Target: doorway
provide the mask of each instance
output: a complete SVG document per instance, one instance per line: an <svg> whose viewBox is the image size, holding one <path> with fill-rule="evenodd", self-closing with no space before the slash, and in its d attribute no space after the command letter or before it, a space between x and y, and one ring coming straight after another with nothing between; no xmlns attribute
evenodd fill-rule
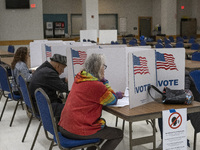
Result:
<svg viewBox="0 0 200 150"><path fill-rule="evenodd" d="M151 37L152 36L151 32L152 34L151 30L152 32L152 17L138 17L138 23L139 31L138 29L139 34L138 32L139 37L142 35L146 37Z"/></svg>

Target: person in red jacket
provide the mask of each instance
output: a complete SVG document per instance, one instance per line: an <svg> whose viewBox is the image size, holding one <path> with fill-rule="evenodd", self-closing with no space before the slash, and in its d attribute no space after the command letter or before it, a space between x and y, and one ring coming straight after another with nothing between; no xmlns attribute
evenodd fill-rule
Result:
<svg viewBox="0 0 200 150"><path fill-rule="evenodd" d="M109 85L107 80L105 80L104 75L104 71L107 66L105 65L104 56L101 54L91 54L89 58L85 61L84 65L84 69L76 75L71 90L64 107L62 112L59 124L59 130L64 137L75 139L85 139L100 138L102 142L106 140L104 144L101 146L101 150L114 150L123 138L123 131L120 129L106 126L105 119L101 118L102 110L103 106L113 105L117 103L118 98L122 98L124 93L119 92L115 93ZM89 147L88 150L95 150L95 147Z"/></svg>

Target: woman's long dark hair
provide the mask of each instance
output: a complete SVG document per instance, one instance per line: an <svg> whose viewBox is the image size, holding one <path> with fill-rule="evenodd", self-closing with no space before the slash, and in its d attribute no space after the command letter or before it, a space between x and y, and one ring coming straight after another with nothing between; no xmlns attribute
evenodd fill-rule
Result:
<svg viewBox="0 0 200 150"><path fill-rule="evenodd" d="M11 64L11 69L15 70L14 69L17 62L21 61L25 63L27 63L27 51L28 51L27 47L19 47L16 52L14 56L14 58Z"/></svg>

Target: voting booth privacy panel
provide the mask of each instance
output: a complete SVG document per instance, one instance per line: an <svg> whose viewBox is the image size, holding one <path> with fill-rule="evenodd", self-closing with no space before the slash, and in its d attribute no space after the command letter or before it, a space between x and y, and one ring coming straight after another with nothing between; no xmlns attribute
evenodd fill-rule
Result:
<svg viewBox="0 0 200 150"><path fill-rule="evenodd" d="M163 49L156 49L155 58L156 56L156 85L158 88L158 89L162 91L165 86L166 86L172 89L184 89L185 85L185 49L183 48L168 48L170 49L165 48ZM156 97L159 97L158 93Z"/></svg>
<svg viewBox="0 0 200 150"><path fill-rule="evenodd" d="M151 51L136 51L132 53L129 53L129 65L128 63L129 69L129 78L128 76L129 82L129 94L130 108L132 108L149 102L153 99L150 98L148 94L147 88L149 84L152 84L156 86L162 91L165 86L166 86L172 89L184 89L185 77L185 49L183 48L173 48L175 49L169 48L171 49L158 49ZM156 93L153 90L151 94L157 98L161 97L161 95Z"/></svg>
<svg viewBox="0 0 200 150"><path fill-rule="evenodd" d="M31 42L30 45L30 63L32 68L35 67L39 66L45 61L50 59L48 58L46 58L46 54L50 54L51 53L51 47L54 46L67 46L65 47L74 46L87 46L96 45L96 43L87 42L83 42L67 41L37 41L35 42ZM45 45L48 46L48 47L45 47ZM47 56L51 57L50 55ZM48 48L49 46L50 48Z"/></svg>
<svg viewBox="0 0 200 150"><path fill-rule="evenodd" d="M99 44L110 44L112 40L113 41L116 42L117 40L117 30L99 30Z"/></svg>
<svg viewBox="0 0 200 150"><path fill-rule="evenodd" d="M80 41L83 42L84 38L87 42L88 40L97 42L97 40L98 34L97 36L98 33L97 32L99 31L95 30L80 30Z"/></svg>
<svg viewBox="0 0 200 150"><path fill-rule="evenodd" d="M93 53L103 54L105 57L105 64L107 65L107 69L105 71L105 77L109 82L109 84L115 92L120 91L124 92L125 89L128 85L128 52L140 51L142 50L141 48L137 48L131 47L127 48L126 46L122 45L121 46L117 45L109 46L111 45L101 45L103 46L83 47L76 47L68 48L67 52L68 60L68 75L69 81L68 85L70 90L74 80L74 77L77 73L83 69L83 61L85 61L85 56L86 58L88 57ZM144 50L148 51L152 51L154 50L145 48ZM82 61L77 64L73 61L77 61L77 60ZM82 58L84 53L84 58Z"/></svg>
<svg viewBox="0 0 200 150"><path fill-rule="evenodd" d="M50 46L52 44L63 45L63 42L61 41L37 41L35 42L30 42L30 63L31 67L36 67L42 64L44 61L45 60L43 52L44 48L44 44L48 44Z"/></svg>
<svg viewBox="0 0 200 150"><path fill-rule="evenodd" d="M155 85L156 81L155 61L155 54L154 50L144 51L146 50L142 50L140 51L136 51L132 53L129 53L129 96L129 100L130 108L136 107L149 102L153 100L152 99L148 94L148 90L147 89L150 84Z"/></svg>

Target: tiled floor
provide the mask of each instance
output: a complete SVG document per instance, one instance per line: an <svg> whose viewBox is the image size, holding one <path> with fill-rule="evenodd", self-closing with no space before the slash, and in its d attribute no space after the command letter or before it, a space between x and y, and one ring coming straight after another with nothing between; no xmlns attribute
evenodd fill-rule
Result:
<svg viewBox="0 0 200 150"><path fill-rule="evenodd" d="M12 127L9 127L10 122L14 108L15 102L9 102L7 105L4 115L0 123L0 150L29 150L31 146L33 139L39 123L36 119L33 120L28 132L24 143L21 142L25 129L29 119L28 118L25 111L20 106L17 111ZM152 131L152 128L150 124L146 125L146 121L139 121L141 122L137 122L133 123L133 137L138 137L146 135L151 135ZM41 132L40 132L34 148L36 150L46 150L50 147L50 143L46 138L44 134L43 128L41 128ZM117 150L128 150L129 148L129 143L128 145L129 140L128 133L128 124L126 121L125 125L124 138L123 140L116 149ZM103 112L102 116L106 119L108 127L109 126L114 126L116 117L106 112ZM188 138L190 141L191 147L190 149L192 150L193 144L193 135L194 131L189 121L188 122L188 128L187 134L188 132ZM146 150L151 149L153 148L152 143L133 147L133 150ZM160 134L158 131L156 134L157 139L156 142L158 146L160 143ZM0 102L0 112L2 109L3 105L5 101L4 97ZM118 125L121 129L122 121L120 118ZM197 144L197 150L200 150L200 144L198 141ZM200 138L200 133L197 138L199 142ZM58 147L54 147L53 150L58 150Z"/></svg>

